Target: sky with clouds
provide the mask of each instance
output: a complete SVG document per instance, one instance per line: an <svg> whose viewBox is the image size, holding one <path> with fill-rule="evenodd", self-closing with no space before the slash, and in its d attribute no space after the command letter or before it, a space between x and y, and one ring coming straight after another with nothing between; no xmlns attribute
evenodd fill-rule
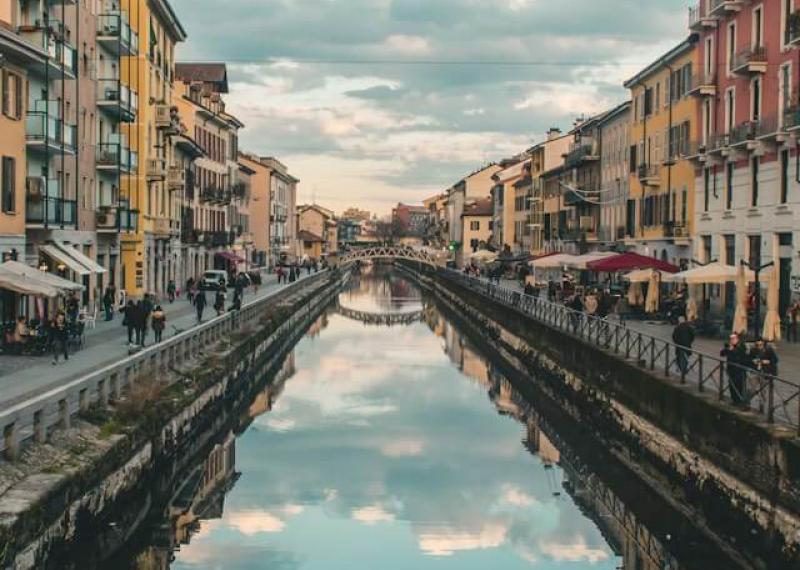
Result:
<svg viewBox="0 0 800 570"><path fill-rule="evenodd" d="M385 215L397 201L416 202L450 186L465 174L487 162L515 154L541 139L552 125L568 129L575 117L607 109L627 97L620 83L686 35L686 0L361 0L171 0L190 37L179 49L179 60L227 61L230 81L229 109L243 120L242 147L250 151L280 157L301 180L300 200L314 200L337 211L355 204Z"/></svg>

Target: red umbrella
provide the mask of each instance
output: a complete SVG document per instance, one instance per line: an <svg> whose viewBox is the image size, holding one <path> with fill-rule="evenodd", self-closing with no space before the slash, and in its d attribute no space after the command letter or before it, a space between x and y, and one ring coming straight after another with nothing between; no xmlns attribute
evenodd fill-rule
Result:
<svg viewBox="0 0 800 570"><path fill-rule="evenodd" d="M606 272L610 273L624 271L630 271L638 269L654 269L669 273L677 273L680 269L676 266L671 264L654 258L643 256L633 252L627 252L611 257L588 263L587 268L592 271L597 272Z"/></svg>

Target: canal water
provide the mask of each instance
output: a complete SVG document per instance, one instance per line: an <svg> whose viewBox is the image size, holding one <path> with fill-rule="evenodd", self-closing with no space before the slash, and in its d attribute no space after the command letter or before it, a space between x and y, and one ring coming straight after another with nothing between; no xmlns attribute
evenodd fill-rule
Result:
<svg viewBox="0 0 800 570"><path fill-rule="evenodd" d="M664 548L664 538L650 535L603 482L589 473L581 460L537 426L535 411L421 291L394 270L367 267L300 341L269 388L260 393L243 416L241 433L226 436L200 466L200 475L165 508L156 533L124 561L131 570L156 568L248 570L265 569L523 569L684 569Z"/></svg>

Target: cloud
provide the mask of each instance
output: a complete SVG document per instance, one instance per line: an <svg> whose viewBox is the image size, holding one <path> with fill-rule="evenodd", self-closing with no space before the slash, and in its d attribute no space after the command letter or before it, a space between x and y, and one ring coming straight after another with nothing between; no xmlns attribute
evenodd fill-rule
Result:
<svg viewBox="0 0 800 570"><path fill-rule="evenodd" d="M278 533L283 531L285 527L285 522L276 516L266 511L260 510L253 510L249 511L230 512L226 514L226 523L231 527L248 536L263 533Z"/></svg>
<svg viewBox="0 0 800 570"><path fill-rule="evenodd" d="M482 550L500 547L505 542L508 528L500 523L489 523L476 532L462 531L451 529L438 529L434 531L422 532L419 536L418 541L420 549L425 553L432 556L450 556L459 551Z"/></svg>
<svg viewBox="0 0 800 570"><path fill-rule="evenodd" d="M579 562L586 561L593 564L605 560L609 559L609 553L605 550L589 547L583 537L577 537L574 542L569 543L553 542L544 543L540 545L541 552L557 561Z"/></svg>
<svg viewBox="0 0 800 570"><path fill-rule="evenodd" d="M595 113L628 97L620 83L686 36L685 1L575 0L561 3L527 0L350 0L341 3L328 0L229 0L222 15L215 0L174 0L174 7L189 33L188 41L179 47L178 59L228 61L231 84L228 109L243 119L242 146L248 150L281 157L301 180L302 199L323 193L336 210L358 203L384 214L397 200L414 201L446 188L481 163L516 153L543 136L551 125L568 129L576 115Z"/></svg>
<svg viewBox="0 0 800 570"><path fill-rule="evenodd" d="M373 525L378 523L389 522L393 521L395 518L394 514L388 512L379 505L372 505L364 507L352 510L352 517L353 519L368 525Z"/></svg>
<svg viewBox="0 0 800 570"><path fill-rule="evenodd" d="M382 446L380 450L383 455L389 457L411 457L418 456L422 454L425 446L423 440L413 440L407 439L405 440L401 440L393 441Z"/></svg>

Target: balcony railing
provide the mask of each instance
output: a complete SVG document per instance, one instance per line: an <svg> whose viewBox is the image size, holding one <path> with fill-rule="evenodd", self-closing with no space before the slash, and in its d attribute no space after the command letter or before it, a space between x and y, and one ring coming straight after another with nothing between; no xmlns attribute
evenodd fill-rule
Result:
<svg viewBox="0 0 800 570"><path fill-rule="evenodd" d="M57 151L64 151L71 154L75 153L77 135L75 126L66 124L54 113L32 111L27 114L26 121L26 139L29 145L34 147L45 146ZM38 104L43 102L39 101L35 107L50 107Z"/></svg>
<svg viewBox="0 0 800 570"><path fill-rule="evenodd" d="M565 157L565 166L569 167L577 165L584 161L591 160L596 160L598 156L594 149L592 142L584 142L580 143L573 143Z"/></svg>
<svg viewBox="0 0 800 570"><path fill-rule="evenodd" d="M156 158L148 158L147 160L146 173L147 179L151 181L163 181L166 177L166 162L164 159Z"/></svg>
<svg viewBox="0 0 800 570"><path fill-rule="evenodd" d="M716 77L714 73L700 73L693 75L691 79L690 94L706 97L713 96L716 94Z"/></svg>
<svg viewBox="0 0 800 570"><path fill-rule="evenodd" d="M738 11L743 4L743 0L710 0L709 11L709 16L720 16Z"/></svg>
<svg viewBox="0 0 800 570"><path fill-rule="evenodd" d="M740 145L756 139L759 123L759 121L747 121L737 125L731 130L729 144L732 146Z"/></svg>
<svg viewBox="0 0 800 570"><path fill-rule="evenodd" d="M650 164L640 164L637 168L637 176L642 184L651 185L660 182L660 170L658 166Z"/></svg>
<svg viewBox="0 0 800 570"><path fill-rule="evenodd" d="M800 129L800 105L795 105L786 109L784 113L784 120L783 125L785 130L792 132Z"/></svg>
<svg viewBox="0 0 800 570"><path fill-rule="evenodd" d="M123 172L136 172L138 169L138 153L131 151L121 142L105 142L97 145L95 157L97 168L103 170L117 170Z"/></svg>
<svg viewBox="0 0 800 570"><path fill-rule="evenodd" d="M764 45L747 47L741 50L736 54L732 62L732 71L736 73L765 73L767 64L767 50Z"/></svg>
<svg viewBox="0 0 800 570"><path fill-rule="evenodd" d="M128 122L133 121L138 110L138 94L126 86L120 83L118 79L101 79L97 81L98 88L97 97L98 106L107 110L124 121Z"/></svg>
<svg viewBox="0 0 800 570"><path fill-rule="evenodd" d="M709 137L706 147L706 152L719 152L729 147L730 143L730 134L721 134L717 133L719 134L714 134Z"/></svg>
<svg viewBox="0 0 800 570"><path fill-rule="evenodd" d="M103 44L109 50L118 55L127 56L136 55L138 52L138 34L132 30L128 22L126 14L122 12L112 12L98 16L97 42Z"/></svg>
<svg viewBox="0 0 800 570"><path fill-rule="evenodd" d="M98 231L123 232L135 232L138 225L139 212L131 209L125 206L111 206L101 207L96 214L96 223Z"/></svg>
<svg viewBox="0 0 800 570"><path fill-rule="evenodd" d="M49 20L49 29L38 23L31 26L19 26L19 34L27 41L46 52L48 56L47 63L56 73L62 73L69 78L74 78L77 66L77 55L74 47L67 43L65 28L59 21Z"/></svg>
<svg viewBox="0 0 800 570"><path fill-rule="evenodd" d="M37 196L28 194L26 198L26 223L30 224L62 226L75 226L77 219L77 201L51 196ZM51 180L48 184L49 191L53 191L50 187L55 181Z"/></svg>

